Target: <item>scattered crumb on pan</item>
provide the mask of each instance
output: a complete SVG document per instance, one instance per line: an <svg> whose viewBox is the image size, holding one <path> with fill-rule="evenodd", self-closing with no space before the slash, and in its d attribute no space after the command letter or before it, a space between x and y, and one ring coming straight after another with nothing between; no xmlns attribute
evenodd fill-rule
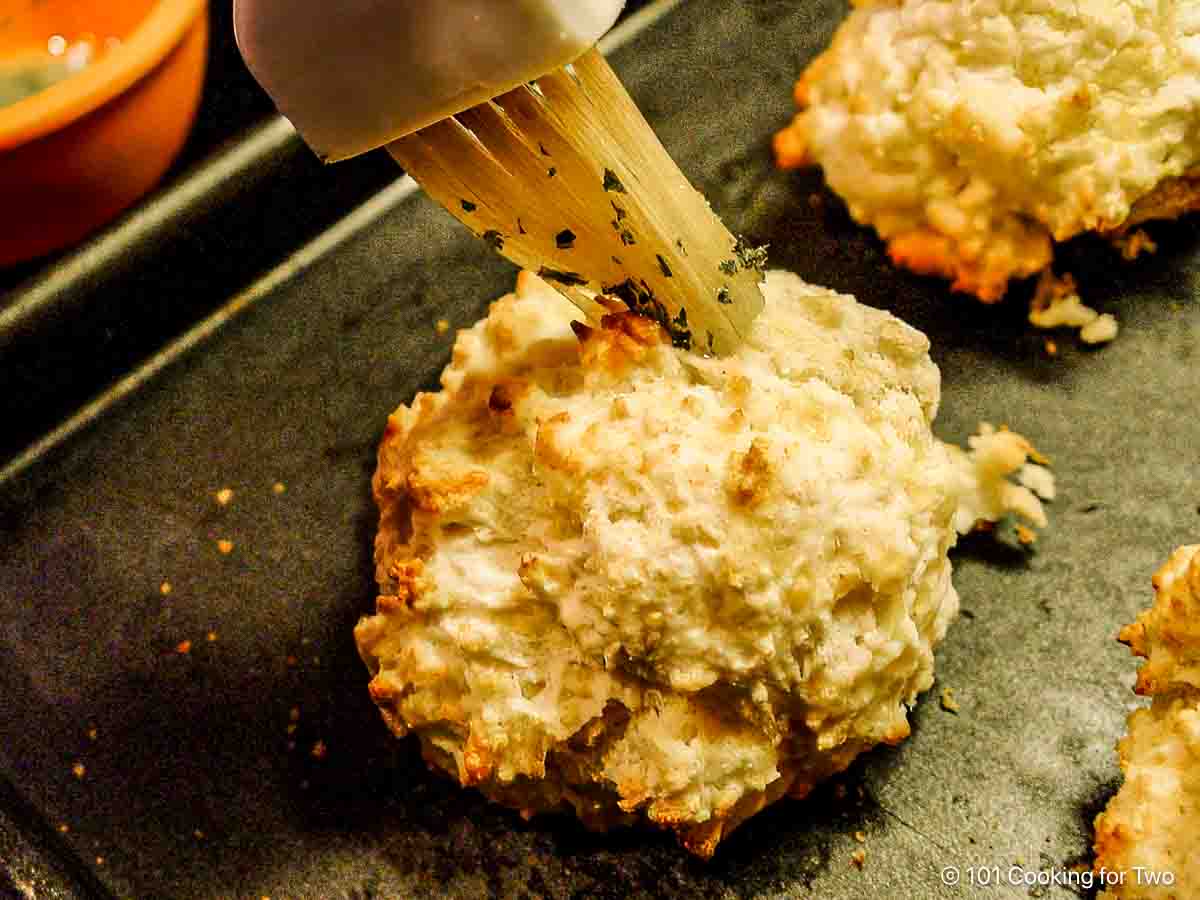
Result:
<svg viewBox="0 0 1200 900"><path fill-rule="evenodd" d="M1151 254L1157 251L1157 245L1143 229L1136 229L1131 232L1113 238L1111 242L1125 260L1130 261L1134 260L1144 253Z"/></svg>
<svg viewBox="0 0 1200 900"><path fill-rule="evenodd" d="M1117 320L1110 314L1101 314L1094 309L1084 304L1080 298L1075 281L1070 275L1057 276L1047 268L1040 276L1030 308L1028 319L1036 328L1053 329L1062 327L1078 329L1081 341L1091 345L1109 342L1115 339L1119 330Z"/></svg>

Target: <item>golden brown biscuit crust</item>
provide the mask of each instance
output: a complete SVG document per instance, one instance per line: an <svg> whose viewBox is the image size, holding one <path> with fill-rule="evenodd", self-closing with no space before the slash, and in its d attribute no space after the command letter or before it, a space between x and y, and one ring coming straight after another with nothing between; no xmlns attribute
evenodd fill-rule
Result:
<svg viewBox="0 0 1200 900"><path fill-rule="evenodd" d="M1095 821L1095 872L1121 875L1121 884L1111 884L1101 896L1105 900L1186 900L1200 896L1200 859L1195 852L1196 835L1200 832L1200 544L1178 548L1154 576L1155 604L1120 632L1119 639L1145 661L1138 674L1136 692L1153 700L1149 707L1138 709L1130 716L1128 734L1118 743L1118 756L1126 782ZM1158 884L1138 875L1139 871L1155 873Z"/></svg>
<svg viewBox="0 0 1200 900"><path fill-rule="evenodd" d="M821 164L832 187L845 199L854 218L877 229L894 263L921 274L950 279L953 289L992 303L1004 295L1008 282L1040 273L1051 265L1054 243L1088 231L1110 237L1127 256L1152 249L1152 242L1124 240L1137 225L1151 220L1173 219L1200 208L1197 96L1200 92L1200 65L1190 49L1197 26L1172 4L1135 2L1087 7L1062 2L1005 4L989 12L993 40L978 40L978 14L966 0L889 0L858 3L827 49L812 61L795 84L796 118L774 137L775 158L782 169ZM1082 42L1075 37L1085 29L1092 36Z"/></svg>
<svg viewBox="0 0 1200 900"><path fill-rule="evenodd" d="M908 737L907 706L933 682L933 651L958 607L947 554L959 528L1012 511L1043 524L1041 505L1028 487L1008 482L1034 451L1019 435L985 429L965 452L940 443L931 432L940 386L925 337L887 314L779 271L766 277L766 309L738 353L715 359L674 348L657 325L613 305L592 325L551 288L528 275L475 326L460 333L439 394L422 394L390 416L373 485L382 516L376 542L377 605L355 630L358 647L371 672L370 694L393 731L417 735L428 764L525 815L567 809L593 829L646 821L671 830L690 851L706 857L736 825L781 796L801 797L868 748Z"/></svg>

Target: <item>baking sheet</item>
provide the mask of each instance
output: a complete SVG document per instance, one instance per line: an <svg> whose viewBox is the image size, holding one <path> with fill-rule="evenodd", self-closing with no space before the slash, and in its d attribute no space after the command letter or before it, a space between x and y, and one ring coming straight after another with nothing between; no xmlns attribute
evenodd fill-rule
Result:
<svg viewBox="0 0 1200 900"><path fill-rule="evenodd" d="M335 171L320 165L286 121L276 115L251 128L159 190L81 246L48 261L0 271L0 418L8 426L0 431L0 461L6 462L96 393L129 372L164 345L223 304L286 255L320 233L395 177L395 166L382 152L361 157ZM17 283L13 278L33 268L36 274Z"/></svg>
<svg viewBox="0 0 1200 900"><path fill-rule="evenodd" d="M742 826L707 865L692 859L665 836L643 829L591 836L568 819L524 821L425 771L413 744L390 739L370 704L350 628L372 605L370 475L375 444L390 409L433 383L451 348L436 320L467 326L512 283L514 273L424 200L397 189L329 243L281 268L206 332L42 450L0 487L0 774L41 817L40 828L101 896L206 898L531 897L957 897L982 895L966 883L968 866L1050 871L1088 861L1090 821L1118 783L1114 746L1130 706L1134 664L1113 636L1150 599L1149 576L1175 545L1195 538L1199 423L1188 411L1199 314L1194 298L1199 259L1195 221L1157 230L1158 255L1121 266L1105 248L1084 244L1067 251L1087 298L1122 321L1117 343L1090 353L1063 336L1053 359L1022 321L1021 302L985 309L888 267L878 242L852 224L815 175L771 171L769 136L790 117L790 82L827 39L846 6L832 0L688 0L615 54L613 63L677 160L732 228L772 245L772 262L894 312L930 334L945 386L938 433L961 441L982 418L1022 430L1054 461L1061 491L1034 555L973 539L955 555L964 613L940 648L938 685L912 712L913 737L898 748L876 750L805 802L783 802ZM961 710L943 711L935 694L952 687ZM986 896L1030 896L1028 887L999 886ZM1033 895L1070 898L1079 892L1052 886ZM944 867L958 867L963 884L945 885ZM861 872L850 859L861 846L868 854ZM226 507L214 498L223 487L235 491Z"/></svg>

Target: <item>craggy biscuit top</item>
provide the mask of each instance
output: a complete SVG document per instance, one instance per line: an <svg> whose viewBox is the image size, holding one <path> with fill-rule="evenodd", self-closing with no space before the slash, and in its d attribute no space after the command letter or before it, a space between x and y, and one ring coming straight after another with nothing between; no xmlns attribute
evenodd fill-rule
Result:
<svg viewBox="0 0 1200 900"><path fill-rule="evenodd" d="M775 143L782 165L817 163L857 220L877 228L898 265L955 279L955 288L991 301L1001 296L1009 279L1034 274L1051 263L1051 245L1086 230L1109 231L1142 219L1157 209L1173 215L1195 206L1195 190L1184 190L1183 203L1142 202L1158 188L1173 186L1200 161L1200 6L1184 0L1117 0L1095 3L1036 0L904 0L897 2L860 2L839 30L831 47L811 64L795 89L801 112Z"/></svg>
<svg viewBox="0 0 1200 900"><path fill-rule="evenodd" d="M733 357L709 358L672 347L661 328L612 304L602 323L586 324L560 295L529 274L474 327L460 333L439 394L421 394L389 420L374 484L382 518L376 545L379 609L356 628L358 645L373 674L371 694L397 733L417 732L427 759L496 799L530 812L567 805L598 827L642 816L677 831L688 848L707 856L728 829L786 791L799 795L874 744L907 736L906 705L933 682L933 651L958 607L947 559L963 484L1019 470L1028 454L1003 438L992 442L1004 454L952 452L931 434L940 385L924 336L889 315L775 271L765 283L766 306L744 346ZM980 490L980 509L1006 506L998 490ZM1009 485L1023 501L1041 510L1027 488Z"/></svg>
<svg viewBox="0 0 1200 900"><path fill-rule="evenodd" d="M1121 632L1120 639L1146 661L1139 670L1136 691L1152 697L1151 705L1130 715L1128 733L1117 745L1125 784L1095 821L1096 871L1123 873L1123 881L1100 895L1107 900L1180 900L1200 896L1200 861L1195 842L1200 830L1200 644L1197 615L1200 610L1200 545L1180 547L1154 576L1155 604ZM1153 882L1139 871L1153 874Z"/></svg>
<svg viewBox="0 0 1200 900"><path fill-rule="evenodd" d="M1155 575L1153 581L1157 598L1153 606L1139 615L1136 621L1123 629L1119 637L1137 655L1147 660L1138 671L1137 692L1144 695L1160 694L1172 688L1186 686L1200 690L1200 546L1192 545L1178 548Z"/></svg>

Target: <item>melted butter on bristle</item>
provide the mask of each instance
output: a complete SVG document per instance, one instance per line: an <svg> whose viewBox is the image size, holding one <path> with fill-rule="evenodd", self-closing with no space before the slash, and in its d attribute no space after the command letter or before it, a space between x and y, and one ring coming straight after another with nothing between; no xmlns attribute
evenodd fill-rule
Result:
<svg viewBox="0 0 1200 900"><path fill-rule="evenodd" d="M620 298L629 308L662 324L675 346L706 354L724 355L737 347L763 305L760 289L767 253L733 236L679 170L602 56L593 49L569 66L391 143L387 149L430 195L494 249L519 266L538 273L597 322L604 312L596 298L602 293Z"/></svg>

